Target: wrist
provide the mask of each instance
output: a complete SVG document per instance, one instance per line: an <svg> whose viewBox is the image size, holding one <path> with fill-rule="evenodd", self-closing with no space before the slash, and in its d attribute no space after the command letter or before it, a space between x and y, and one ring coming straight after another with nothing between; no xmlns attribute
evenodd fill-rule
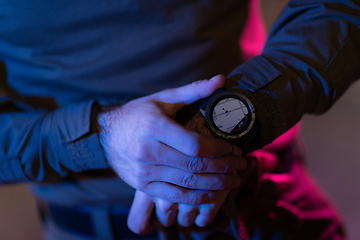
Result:
<svg viewBox="0 0 360 240"><path fill-rule="evenodd" d="M207 126L213 135L219 138L232 143L242 148L243 152L250 152L259 148L259 124L256 117L254 105L247 96L240 92L223 89L218 89L214 94L199 104L199 109L206 121Z"/></svg>
<svg viewBox="0 0 360 240"><path fill-rule="evenodd" d="M111 158L112 160L115 153L110 149L113 149L113 142L116 142L116 139L114 141L114 137L116 138L116 134L117 132L115 124L118 120L121 114L121 109L122 103L115 103L101 106L97 109L96 114L96 128L100 145L102 149L107 162L111 165Z"/></svg>
<svg viewBox="0 0 360 240"><path fill-rule="evenodd" d="M99 106L96 112L96 128L99 135L108 135L111 131L112 125L116 120L121 113L121 109L120 107L124 104L122 103L112 103L114 104L102 105L104 106Z"/></svg>

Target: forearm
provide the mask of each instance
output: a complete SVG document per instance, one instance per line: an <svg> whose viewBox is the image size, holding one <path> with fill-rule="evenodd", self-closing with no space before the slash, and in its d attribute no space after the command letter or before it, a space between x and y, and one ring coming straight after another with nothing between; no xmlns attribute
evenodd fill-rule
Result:
<svg viewBox="0 0 360 240"><path fill-rule="evenodd" d="M274 25L262 54L246 62L236 69L228 76L229 80L226 88L238 90L245 92L257 108L257 116L261 124L261 146L268 144L299 121L304 113L321 113L327 110L341 95L354 79L354 75L359 68L360 58L360 6L350 1L313 1L291 1Z"/></svg>
<svg viewBox="0 0 360 240"><path fill-rule="evenodd" d="M19 112L7 112L0 114L0 124L2 127L0 131L0 169L1 183L12 182L34 181L38 182L49 181L54 181L66 176L71 172L78 172L91 169L96 169L108 167L103 154L96 132L91 121L94 108L94 103L90 101L69 106L49 112L39 113L35 111Z"/></svg>

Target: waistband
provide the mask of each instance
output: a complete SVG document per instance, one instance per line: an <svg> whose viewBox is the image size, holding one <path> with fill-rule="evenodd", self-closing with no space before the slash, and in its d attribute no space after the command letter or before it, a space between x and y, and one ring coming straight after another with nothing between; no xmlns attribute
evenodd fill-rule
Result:
<svg viewBox="0 0 360 240"><path fill-rule="evenodd" d="M158 235L156 231L148 235L144 236L138 235L132 232L127 226L127 217L130 209L117 207L112 209L108 205L92 206L70 207L44 203L38 200L40 212L44 222L48 217L61 229L79 236L83 236L89 238L105 240L127 240L129 239L154 240L158 239Z"/></svg>

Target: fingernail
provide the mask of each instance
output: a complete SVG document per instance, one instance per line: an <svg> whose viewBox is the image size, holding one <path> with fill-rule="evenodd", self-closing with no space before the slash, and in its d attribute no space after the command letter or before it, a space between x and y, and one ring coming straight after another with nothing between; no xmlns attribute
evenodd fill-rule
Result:
<svg viewBox="0 0 360 240"><path fill-rule="evenodd" d="M214 77L213 77L208 81L213 81L216 77L215 75Z"/></svg>
<svg viewBox="0 0 360 240"><path fill-rule="evenodd" d="M212 77L210 80L211 81L217 78L220 78L221 76L221 74L219 74L217 75Z"/></svg>

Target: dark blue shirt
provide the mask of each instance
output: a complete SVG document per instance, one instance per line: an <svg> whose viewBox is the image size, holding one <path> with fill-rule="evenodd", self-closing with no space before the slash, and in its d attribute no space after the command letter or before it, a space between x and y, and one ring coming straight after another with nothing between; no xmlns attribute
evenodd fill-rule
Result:
<svg viewBox="0 0 360 240"><path fill-rule="evenodd" d="M321 113L328 109L352 82L360 64L360 1L292 0L274 25L262 54L242 64L238 41L247 17L246 1L232 0L163 0L153 1L133 0L117 1L113 0L97 1L45 1L5 0L0 2L0 61L4 63L1 79L0 122L0 182L56 182L36 188L44 197L50 199L54 194L50 190L74 187L74 199L82 192L90 197L95 191L88 191L93 187L84 187L95 180L76 181L85 177L111 176L94 128L94 111L98 102L103 103L132 99L171 87L177 87L198 79L209 78L219 73L228 74L229 78L227 88L243 91L255 105L261 126L261 146L269 143L296 123L306 113ZM99 193L94 199L101 201L107 198ZM127 188L121 180L116 180L121 188ZM55 183L67 179L72 180L65 183Z"/></svg>

